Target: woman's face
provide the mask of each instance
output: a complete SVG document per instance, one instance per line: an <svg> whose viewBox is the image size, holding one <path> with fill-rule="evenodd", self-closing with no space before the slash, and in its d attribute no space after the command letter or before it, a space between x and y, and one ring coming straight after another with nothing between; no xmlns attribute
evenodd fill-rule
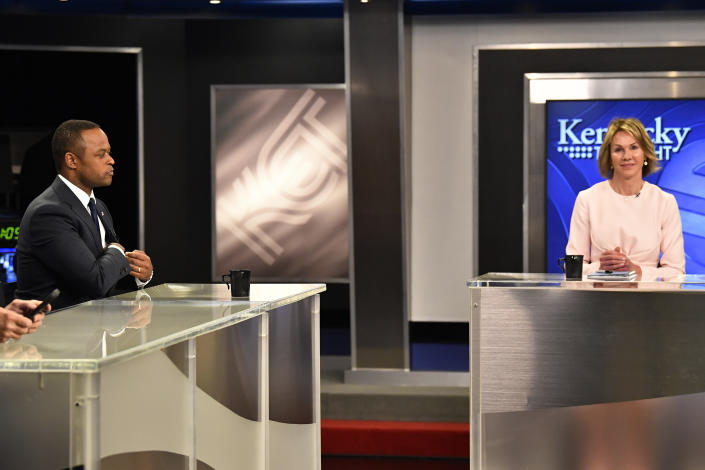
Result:
<svg viewBox="0 0 705 470"><path fill-rule="evenodd" d="M641 178L644 161L645 158L644 153L636 139L628 133L624 131L618 131L613 138L610 147L611 161L614 173L614 177L618 179L630 179L636 177Z"/></svg>

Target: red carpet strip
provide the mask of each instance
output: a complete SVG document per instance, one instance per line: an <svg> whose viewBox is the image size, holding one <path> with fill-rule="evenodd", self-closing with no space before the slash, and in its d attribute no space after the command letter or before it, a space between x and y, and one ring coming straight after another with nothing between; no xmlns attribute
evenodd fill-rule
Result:
<svg viewBox="0 0 705 470"><path fill-rule="evenodd" d="M469 423L407 422L336 420L321 420L321 442L323 455L352 455L464 458L469 458Z"/></svg>

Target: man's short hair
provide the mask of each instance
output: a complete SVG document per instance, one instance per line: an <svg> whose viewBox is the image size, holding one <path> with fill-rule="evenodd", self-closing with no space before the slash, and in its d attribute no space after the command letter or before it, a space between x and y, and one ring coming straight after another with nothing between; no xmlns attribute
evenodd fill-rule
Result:
<svg viewBox="0 0 705 470"><path fill-rule="evenodd" d="M71 152L80 157L85 149L85 144L80 133L85 130L100 128L98 124L85 120L76 120L72 119L64 122L58 126L53 135L52 140L52 154L57 172L60 173L64 163L64 157L67 152Z"/></svg>

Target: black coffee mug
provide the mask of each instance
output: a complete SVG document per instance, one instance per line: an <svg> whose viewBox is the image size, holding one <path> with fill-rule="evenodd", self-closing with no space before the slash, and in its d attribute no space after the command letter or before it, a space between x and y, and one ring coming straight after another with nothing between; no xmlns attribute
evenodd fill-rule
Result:
<svg viewBox="0 0 705 470"><path fill-rule="evenodd" d="M566 255L565 257L558 260L558 264L559 266L565 274L566 279L582 279L583 255ZM564 261L564 265L560 262Z"/></svg>
<svg viewBox="0 0 705 470"><path fill-rule="evenodd" d="M231 297L240 299L245 298L249 298L250 288L250 284L251 270L230 270L229 274L222 275L222 279L228 286L231 291Z"/></svg>

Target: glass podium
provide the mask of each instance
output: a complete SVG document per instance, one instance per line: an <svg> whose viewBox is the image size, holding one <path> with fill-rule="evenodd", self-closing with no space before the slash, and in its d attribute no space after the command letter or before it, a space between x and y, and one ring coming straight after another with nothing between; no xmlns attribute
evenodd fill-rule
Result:
<svg viewBox="0 0 705 470"><path fill-rule="evenodd" d="M470 304L470 378L471 470L662 469L705 467L705 446L701 445L705 424L705 275L687 275L669 280L660 279L630 282L565 280L563 275L541 274L490 273L468 281Z"/></svg>
<svg viewBox="0 0 705 470"><path fill-rule="evenodd" d="M86 469L266 469L320 469L319 293L325 291L325 284L252 284L249 300L233 300L225 284L163 284L144 290L82 304L48 315L38 332L0 345L0 405L3 417L2 468L63 469L79 466Z"/></svg>

